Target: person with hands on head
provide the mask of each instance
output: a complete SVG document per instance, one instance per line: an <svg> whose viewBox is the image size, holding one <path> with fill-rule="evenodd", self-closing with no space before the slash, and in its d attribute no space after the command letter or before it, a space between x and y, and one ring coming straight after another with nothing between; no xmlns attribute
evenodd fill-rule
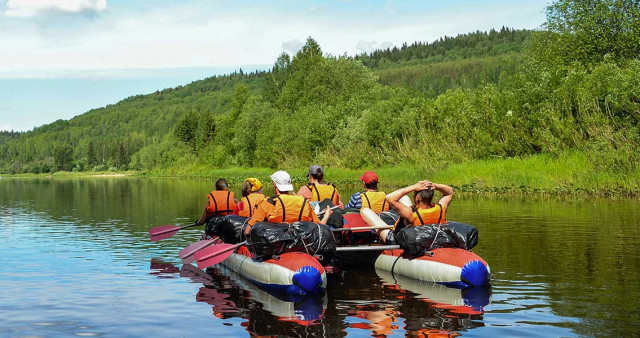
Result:
<svg viewBox="0 0 640 338"><path fill-rule="evenodd" d="M293 194L294 189L292 184L290 175L284 171L278 171L271 175L272 182L276 195L258 203L244 231L244 235L248 236L254 224L264 221L276 223L291 223L297 221L310 221L316 223L326 224L332 211L328 206L325 210L324 217L320 220L311 206L307 198Z"/></svg>
<svg viewBox="0 0 640 338"><path fill-rule="evenodd" d="M392 208L400 215L400 219L396 223L393 230L383 230L379 232L380 237L385 244L396 244L394 233L398 231L405 226L446 223L446 212L453 196L453 188L447 185L435 183L426 180L420 181L412 185L395 191L387 195L386 199ZM407 206L400 202L400 198L414 191L414 206ZM443 195L436 204L432 203L434 195L434 190L439 192Z"/></svg>

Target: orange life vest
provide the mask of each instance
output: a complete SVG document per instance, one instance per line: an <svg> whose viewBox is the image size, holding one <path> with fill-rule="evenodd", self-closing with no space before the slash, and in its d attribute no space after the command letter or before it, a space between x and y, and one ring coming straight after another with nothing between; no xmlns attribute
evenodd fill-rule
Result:
<svg viewBox="0 0 640 338"><path fill-rule="evenodd" d="M418 209L416 206L412 206L412 210L413 212L412 217L414 226L432 224L446 223L445 212L440 204L435 204L431 203L432 207L427 209ZM396 232L403 228L406 224L403 218L399 218L396 222L392 231Z"/></svg>
<svg viewBox="0 0 640 338"><path fill-rule="evenodd" d="M445 214L444 210L440 204L432 204L432 207L427 209L418 208L414 206L412 207L413 211L413 225L437 224L442 223L446 223Z"/></svg>
<svg viewBox="0 0 640 338"><path fill-rule="evenodd" d="M389 210L389 206L386 200L386 193L379 191L365 191L360 193L361 201L361 210L366 207L372 210L377 213L381 213L381 212Z"/></svg>
<svg viewBox="0 0 640 338"><path fill-rule="evenodd" d="M267 221L278 223L291 223L297 221L313 221L309 218L308 213L304 212L308 204L308 200L302 196L292 195L279 195L266 200L275 206L275 207L267 217Z"/></svg>
<svg viewBox="0 0 640 338"><path fill-rule="evenodd" d="M312 198L311 196L311 201L322 201L325 199L329 198L334 205L338 205L339 201L338 200L338 196L337 189L332 185L327 185L311 183L307 185L311 192Z"/></svg>
<svg viewBox="0 0 640 338"><path fill-rule="evenodd" d="M263 194L252 193L247 196L242 198L243 205L243 209L239 211L238 215L241 216L248 217L252 217L253 213L255 207L258 203L266 198Z"/></svg>
<svg viewBox="0 0 640 338"><path fill-rule="evenodd" d="M228 215L232 213L235 207L234 193L230 191L212 191L208 196L209 203L207 207L207 212L208 216L221 215Z"/></svg>

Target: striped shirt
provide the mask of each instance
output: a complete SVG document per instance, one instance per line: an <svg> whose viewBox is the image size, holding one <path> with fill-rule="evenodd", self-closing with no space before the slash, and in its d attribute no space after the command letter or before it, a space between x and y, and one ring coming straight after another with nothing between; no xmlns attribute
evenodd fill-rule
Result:
<svg viewBox="0 0 640 338"><path fill-rule="evenodd" d="M357 192L352 195L348 203L345 207L346 208L353 208L360 209L362 206L361 196L361 192Z"/></svg>

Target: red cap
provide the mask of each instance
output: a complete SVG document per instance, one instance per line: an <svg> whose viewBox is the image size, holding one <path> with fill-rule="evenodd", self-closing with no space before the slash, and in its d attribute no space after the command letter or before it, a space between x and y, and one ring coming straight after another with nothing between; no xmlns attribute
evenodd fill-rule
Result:
<svg viewBox="0 0 640 338"><path fill-rule="evenodd" d="M367 171L359 178L366 184L372 183L370 182L373 180L374 180L378 181L378 177L376 173L372 171Z"/></svg>

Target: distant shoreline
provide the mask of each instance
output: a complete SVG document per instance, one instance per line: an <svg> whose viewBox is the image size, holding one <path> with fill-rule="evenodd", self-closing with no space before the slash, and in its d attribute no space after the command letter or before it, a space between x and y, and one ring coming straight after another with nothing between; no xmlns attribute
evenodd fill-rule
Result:
<svg viewBox="0 0 640 338"><path fill-rule="evenodd" d="M4 176L0 176L0 178L75 178L98 177L119 177L138 176L141 174L136 171L112 172L95 172L91 171L77 172L71 172L59 171L61 172L49 173L44 173L34 174L30 173L22 174L4 174Z"/></svg>

